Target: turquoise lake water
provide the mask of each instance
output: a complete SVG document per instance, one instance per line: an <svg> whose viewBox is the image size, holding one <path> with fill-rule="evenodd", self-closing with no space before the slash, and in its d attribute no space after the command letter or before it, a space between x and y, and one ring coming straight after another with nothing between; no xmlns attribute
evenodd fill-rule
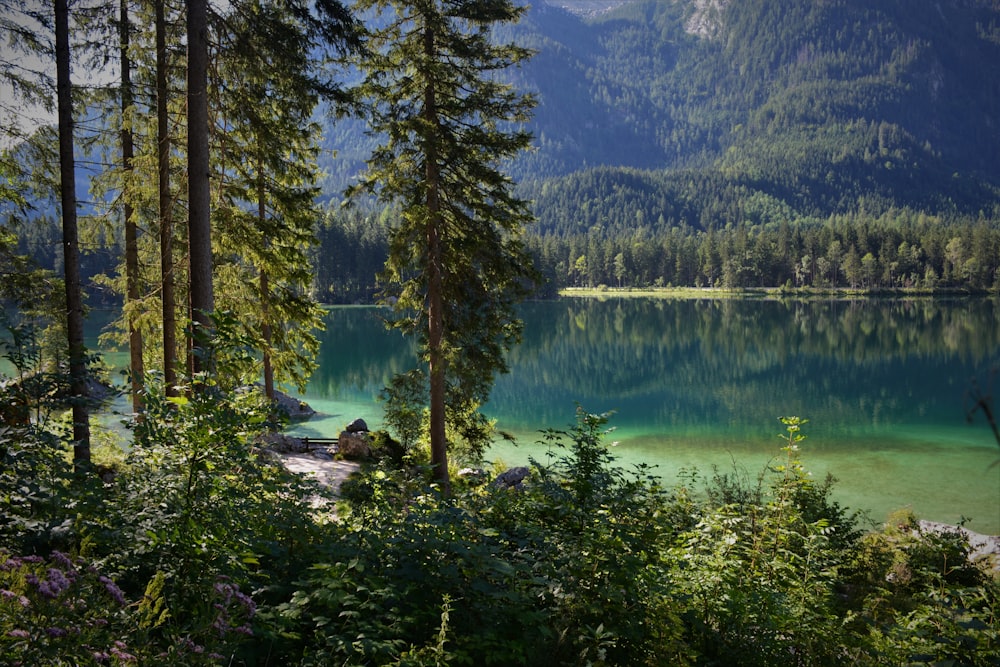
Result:
<svg viewBox="0 0 1000 667"><path fill-rule="evenodd" d="M973 413L975 390L989 396L1000 382L993 374L1000 366L1000 300L985 298L890 300L820 300L593 298L524 303L525 341L510 354L511 373L499 377L485 412L517 437L518 445L496 445L488 456L511 466L544 456L540 430L570 428L578 404L590 412L614 411L608 441L623 468L646 462L669 482L685 471L739 471L751 480L780 454L781 415L809 418L801 454L807 469L820 479L830 473L836 477L835 498L852 509L866 510L873 521L881 522L889 511L910 506L920 517L954 524L965 518L971 530L1000 535L1000 450L981 411ZM291 430L300 435L332 437L357 416L376 429L383 423L377 396L392 376L416 364L412 343L382 325L388 311L373 307L336 307L328 311L318 368L302 397L323 414ZM96 331L109 315L96 312L89 323L89 345L96 348ZM127 365L125 352L105 352L105 361L114 368Z"/></svg>
<svg viewBox="0 0 1000 667"><path fill-rule="evenodd" d="M485 412L518 438L518 445L495 446L489 456L512 465L543 456L538 431L571 426L577 403L590 412L614 411L609 439L622 467L645 462L670 481L682 470L744 471L752 480L780 451L781 415L809 418L801 457L814 476L836 475L835 498L850 508L865 510L878 523L892 510L910 506L920 517L954 524L966 517L971 530L1000 534L1000 464L1000 449L980 411L967 420L976 386L987 395L993 388L992 370L1000 363L1000 303L995 299L831 300L567 298L523 305L524 341L510 356L511 373L499 377ZM381 425L380 391L394 373L405 371L416 362L411 343L382 325L386 310L363 307L331 308L322 340L320 366L302 397L323 415L294 429L294 433L333 437L348 421L362 416L373 429Z"/></svg>

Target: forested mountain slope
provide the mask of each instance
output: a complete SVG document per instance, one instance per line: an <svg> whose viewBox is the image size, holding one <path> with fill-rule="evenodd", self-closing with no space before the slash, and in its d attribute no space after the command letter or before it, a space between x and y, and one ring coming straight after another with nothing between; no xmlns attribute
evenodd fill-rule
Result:
<svg viewBox="0 0 1000 667"><path fill-rule="evenodd" d="M992 215L1000 179L1000 6L993 0L635 0L631 2L550 0L536 3L516 30L518 39L538 52L533 60L514 75L517 86L537 92L539 103L532 126L537 149L512 165L511 173L535 204L541 233L619 232L631 228L685 225L704 229L742 222L767 223L905 208L941 215ZM368 146L358 122L340 122L327 131L327 145L338 152L328 166L327 194L334 198L363 162Z"/></svg>

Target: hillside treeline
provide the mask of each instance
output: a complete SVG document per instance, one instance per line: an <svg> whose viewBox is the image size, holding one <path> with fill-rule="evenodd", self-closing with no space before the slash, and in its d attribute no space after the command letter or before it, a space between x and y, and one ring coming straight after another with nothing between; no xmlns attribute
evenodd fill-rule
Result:
<svg viewBox="0 0 1000 667"><path fill-rule="evenodd" d="M682 209L681 204L657 214L654 207L634 210L635 230L593 223L544 227L541 221L526 235L525 242L545 280L538 297L550 297L564 287L718 287L732 289L756 287L845 288L868 290L918 289L927 291L953 289L979 292L1000 289L1000 231L994 217L947 217L896 209L874 218L860 214L831 216L823 220L774 222L776 205L762 196L743 201L739 221L703 228L672 217L673 225L667 224L665 216ZM323 303L371 303L379 297L378 275L384 265L394 212L330 209L317 225L317 243L310 252L314 296ZM59 235L54 220L51 225L38 224L19 240L21 251L37 259L44 266L57 269L62 265L54 241ZM83 254L84 283L101 274L110 275L119 254L118 239L107 239L87 247ZM89 289L91 305L113 304L116 298L97 283Z"/></svg>
<svg viewBox="0 0 1000 667"><path fill-rule="evenodd" d="M550 296L563 287L717 287L733 289L752 287L894 289L991 291L1000 287L1000 227L984 218L949 218L895 209L878 217L844 215L797 223L745 221L704 229L685 224L667 227L643 223L631 231L607 230L599 225L573 233L561 234L535 229L524 239L546 281L540 296ZM314 254L316 296L327 303L368 302L378 296L377 276L384 260L391 213L373 214L340 211L328 213L319 232L320 243Z"/></svg>

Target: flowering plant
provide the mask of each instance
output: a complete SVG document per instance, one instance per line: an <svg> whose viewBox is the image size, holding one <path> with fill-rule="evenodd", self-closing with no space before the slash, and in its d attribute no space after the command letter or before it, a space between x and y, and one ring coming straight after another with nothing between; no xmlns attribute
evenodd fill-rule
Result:
<svg viewBox="0 0 1000 667"><path fill-rule="evenodd" d="M114 581L80 559L55 551L46 559L36 555L14 556L0 549L0 652L11 665L26 665L49 664L58 660L71 664L98 664L119 665L136 663L137 659L127 644L129 622L128 601Z"/></svg>

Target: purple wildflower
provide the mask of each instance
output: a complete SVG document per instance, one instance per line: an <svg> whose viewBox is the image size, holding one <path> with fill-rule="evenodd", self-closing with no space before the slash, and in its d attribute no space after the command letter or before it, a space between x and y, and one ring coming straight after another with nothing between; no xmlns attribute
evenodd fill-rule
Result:
<svg viewBox="0 0 1000 667"><path fill-rule="evenodd" d="M53 638L57 638L61 637L66 636L67 632L65 629L57 627L50 627L46 629L46 633Z"/></svg>
<svg viewBox="0 0 1000 667"><path fill-rule="evenodd" d="M213 652L208 655L209 658L216 661L220 661L225 660L225 656Z"/></svg>
<svg viewBox="0 0 1000 667"><path fill-rule="evenodd" d="M234 628L234 632L248 636L253 636L253 632L252 628L248 625L242 625Z"/></svg>
<svg viewBox="0 0 1000 667"><path fill-rule="evenodd" d="M49 568L48 572L50 587L55 593L57 595L69 589L72 583L70 579L68 579L62 571L56 568Z"/></svg>
<svg viewBox="0 0 1000 667"><path fill-rule="evenodd" d="M0 567L0 571L9 571L20 568L23 564L22 559L15 557L8 557L3 563Z"/></svg>
<svg viewBox="0 0 1000 667"><path fill-rule="evenodd" d="M0 597L7 599L12 599L18 596L15 593L6 589L0 589Z"/></svg>
<svg viewBox="0 0 1000 667"><path fill-rule="evenodd" d="M98 580L102 583L109 594L115 601L117 603L122 606L126 606L127 602L121 589L109 578L103 575L101 575Z"/></svg>
<svg viewBox="0 0 1000 667"><path fill-rule="evenodd" d="M52 560L67 570L71 571L75 570L75 566L68 556L62 552L58 551L53 551L51 555Z"/></svg>
<svg viewBox="0 0 1000 667"><path fill-rule="evenodd" d="M241 592L237 591L235 595L236 600L241 603L250 617L254 616L256 609L256 604L249 596Z"/></svg>
<svg viewBox="0 0 1000 667"><path fill-rule="evenodd" d="M37 589L42 596L51 599L57 598L58 592L53 587L49 581L45 580L42 580L37 583Z"/></svg>
<svg viewBox="0 0 1000 667"><path fill-rule="evenodd" d="M24 563L31 563L35 564L42 563L44 559L39 556L35 555L22 556L21 559Z"/></svg>
<svg viewBox="0 0 1000 667"><path fill-rule="evenodd" d="M25 630L21 629L14 629L9 631L8 632L8 636L16 638L29 638L30 636L29 632Z"/></svg>
<svg viewBox="0 0 1000 667"><path fill-rule="evenodd" d="M137 658L133 655L122 650L115 646L110 649L111 655L117 658L122 661L127 662L136 662ZM121 642L116 642L117 644Z"/></svg>
<svg viewBox="0 0 1000 667"><path fill-rule="evenodd" d="M234 586L227 583L215 583L214 588L216 593L224 598L224 603L227 604L231 601L234 593Z"/></svg>

